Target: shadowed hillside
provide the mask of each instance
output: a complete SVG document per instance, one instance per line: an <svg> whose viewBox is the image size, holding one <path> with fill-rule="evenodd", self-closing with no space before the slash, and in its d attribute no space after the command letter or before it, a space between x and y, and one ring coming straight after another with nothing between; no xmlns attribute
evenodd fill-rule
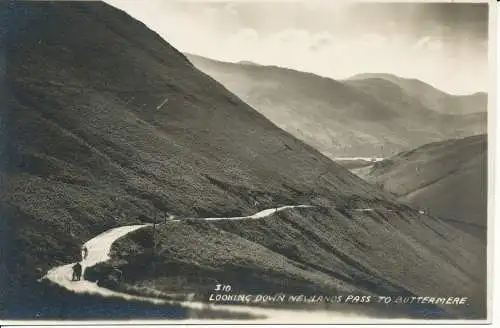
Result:
<svg viewBox="0 0 500 328"><path fill-rule="evenodd" d="M420 215L413 209L399 204L390 196L372 186L276 126L211 78L197 70L184 56L141 23L105 4L96 2L13 2L2 5L3 47L6 56L5 105L0 114L2 128L1 171L2 261L0 301L4 304L20 304L31 291L26 287L52 266L76 260L81 243L112 227L153 220L171 214L179 218L192 217L248 215L262 209L291 204L313 204L316 208L294 210L264 220L210 223L192 220L164 226L158 233L158 251L155 272L147 267L151 237L146 230L124 239L126 246L123 254L115 253L114 260L133 266L145 265L143 270L123 270L127 280L134 273L133 284L151 284L158 288L168 288L169 279L178 276L186 280L186 289L221 280L254 289L383 295L464 295L471 298L468 306L443 306L450 314L469 317L485 316L485 259L476 239L433 218ZM355 208L377 208L374 212L355 212Z"/></svg>
<svg viewBox="0 0 500 328"><path fill-rule="evenodd" d="M410 204L415 207L425 209L433 215L441 217L466 230L479 235L484 239L486 235L487 215L487 135L482 135L456 140L450 140L429 144L408 152L404 152L384 161L375 164L373 168L366 178L379 185L384 189L396 195L400 200Z"/></svg>
<svg viewBox="0 0 500 328"><path fill-rule="evenodd" d="M482 94L468 97L446 95L445 101L424 88L413 88L409 91L391 81L380 78L373 78L339 81L289 69L272 66L255 66L221 62L194 55L187 54L190 61L198 68L213 77L280 127L316 148L331 158L346 156L389 156L406 149L413 148L425 143L458 137L463 137L486 132L486 96ZM436 93L443 94L422 82L418 81L418 86L425 85Z"/></svg>

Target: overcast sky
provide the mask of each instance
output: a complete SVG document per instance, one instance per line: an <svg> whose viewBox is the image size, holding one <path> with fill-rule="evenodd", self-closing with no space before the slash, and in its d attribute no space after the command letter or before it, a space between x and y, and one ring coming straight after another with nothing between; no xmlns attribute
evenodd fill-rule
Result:
<svg viewBox="0 0 500 328"><path fill-rule="evenodd" d="M126 11L132 16L140 20L181 51L200 55L223 61L235 61L248 60L261 64L282 66L339 79L345 78L360 73L392 73L400 76L420 79L450 93L462 94L488 90L488 48L487 44L488 20L488 8L486 4L439 3L356 3L344 1L235 1L230 2L153 0L145 2L134 0L106 0L111 4Z"/></svg>

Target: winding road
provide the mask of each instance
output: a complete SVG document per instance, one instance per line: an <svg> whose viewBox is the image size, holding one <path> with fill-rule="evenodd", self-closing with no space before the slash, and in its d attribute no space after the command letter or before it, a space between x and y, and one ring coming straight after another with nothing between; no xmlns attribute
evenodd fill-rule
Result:
<svg viewBox="0 0 500 328"><path fill-rule="evenodd" d="M247 320L250 324L262 322L271 323L296 323L300 322L307 323L333 323L358 321L362 319L373 320L368 317L353 313L338 313L331 311L324 311L275 309L240 305L224 305L187 301L176 301L150 297L143 297L115 291L99 286L94 282L84 280L78 281L72 281L72 267L76 262L51 268L42 279L46 279L68 290L78 294L92 294L104 297L116 297L127 300L135 300L158 304L165 304L180 305L188 309L210 309L216 311L229 311L233 313L249 314L266 319ZM87 257L81 262L83 269L106 261L110 259L109 254L113 243L118 239L136 230L153 225L151 224L125 226L114 228L102 233L85 243L88 250ZM284 210L296 208L309 208L314 206L304 205L286 206L264 210L250 216L213 218L201 218L197 220L212 221L262 219ZM166 222L180 222L186 219L172 219ZM195 322L204 320L188 319L182 321ZM234 323L234 321L215 320L219 322L225 322ZM238 323L243 321L238 319Z"/></svg>
<svg viewBox="0 0 500 328"><path fill-rule="evenodd" d="M99 286L94 282L84 280L78 281L72 281L72 267L76 262L51 268L42 279L46 279L76 294L91 294L106 297L113 297L133 301L140 301L155 304L162 304L183 307L188 311L188 319L162 320L158 322L172 321L176 323L182 322L196 324L235 324L235 320L239 324L243 323L248 324L340 324L371 324L393 322L401 323L410 322L415 323L415 319L411 321L401 318L383 319L364 314L361 309L350 312L342 311L302 309L280 309L265 307L242 305L228 305L189 301L170 300L163 298L145 297L119 292ZM153 225L149 224L132 225L113 228L98 235L84 244L88 250L87 257L81 262L83 269L110 260L110 251L113 243L118 239L136 230ZM315 207L310 205L296 205L267 209L249 216L212 218L198 218L196 220L211 221L251 220L267 218L281 211L297 208L310 208ZM257 319L210 319L196 319L196 312L189 313L196 310L221 311L255 316ZM187 218L178 219L170 218L166 223L187 221ZM355 209L363 212L375 210L370 208Z"/></svg>
<svg viewBox="0 0 500 328"><path fill-rule="evenodd" d="M118 297L129 300L133 299L147 301L157 304L163 302L159 299L141 297L118 292L98 286L97 283L84 280L78 281L72 281L72 267L77 262L51 268L43 278L47 279L52 282L73 292L81 294L96 294L107 297ZM110 259L109 255L112 245L115 241L131 232L152 224L144 224L142 225L133 225L120 227L109 230L95 237L84 244L88 250L88 254L86 258L80 262L84 271L87 268L106 261Z"/></svg>
<svg viewBox="0 0 500 328"><path fill-rule="evenodd" d="M140 225L133 225L114 228L102 233L88 241L84 245L88 250L88 254L86 258L80 262L84 273L85 268L93 266L99 263L105 262L110 259L109 254L113 243L118 239L136 230L152 225L153 224L144 224ZM44 277L52 282L57 284L73 292L80 293L99 294L105 296L113 296L126 297L123 295L129 295L125 298L134 299L150 300L157 303L158 299L150 299L116 292L100 287L95 283L83 280L79 281L72 281L72 267L76 262L60 266L50 269ZM298 205L294 206L285 206L264 210L250 216L211 218L200 218L196 220L209 221L221 221L242 220L259 219L268 217L276 213L288 209L313 207L308 205ZM173 219L166 222L180 222L186 219Z"/></svg>

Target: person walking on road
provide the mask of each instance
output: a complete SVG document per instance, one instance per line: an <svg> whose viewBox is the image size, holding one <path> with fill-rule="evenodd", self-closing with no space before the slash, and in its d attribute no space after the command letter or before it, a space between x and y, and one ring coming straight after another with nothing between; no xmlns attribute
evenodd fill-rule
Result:
<svg viewBox="0 0 500 328"><path fill-rule="evenodd" d="M78 261L72 268L73 270L72 281L80 281L81 279L82 271L82 267L80 263Z"/></svg>

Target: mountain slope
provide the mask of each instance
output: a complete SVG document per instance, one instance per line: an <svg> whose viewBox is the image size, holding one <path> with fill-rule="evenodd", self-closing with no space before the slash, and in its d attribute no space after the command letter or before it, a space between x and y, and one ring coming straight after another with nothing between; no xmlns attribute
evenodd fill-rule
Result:
<svg viewBox="0 0 500 328"><path fill-rule="evenodd" d="M388 156L408 148L413 148L425 143L457 137L462 137L485 132L486 113L481 113L465 118L457 112L440 112L420 102L421 95L416 92L409 94L401 87L391 82L381 79L339 81L293 70L270 66L254 66L221 62L190 54L186 54L190 61L198 68L213 77L280 127L318 149L324 154L332 158L344 156ZM470 105L461 98L449 97L464 108ZM486 107L475 108L484 111Z"/></svg>
<svg viewBox="0 0 500 328"><path fill-rule="evenodd" d="M184 56L141 23L105 4L94 2L12 2L2 8L2 31L7 31L3 44L6 57L5 106L0 113L2 144L0 156L2 262L0 266L2 317L13 317L20 312L11 304L22 304L24 299L40 297L32 291L34 280L49 268L59 264L73 262L78 256L81 243L108 229L122 225L150 222L171 214L179 218L249 215L261 209L294 204L312 204L315 209L298 209L263 221L215 223L186 220L176 225L166 225L158 232L157 270L149 269L151 231L145 230L123 240L125 247L112 258L122 267L128 284L152 284L159 288L169 288L168 280L180 276L187 289L211 284L224 278L236 288L252 287L258 290L319 291L330 294L337 293L420 295L466 295L472 299L467 307L444 307L448 312L461 316L485 316L485 259L477 240L460 231L397 203L393 199L274 125L211 78L197 70ZM378 208L373 212L353 212L354 208ZM24 308L25 314L44 310ZM411 308L398 307L398 311L411 312Z"/></svg>
<svg viewBox="0 0 500 328"><path fill-rule="evenodd" d="M419 100L422 105L436 112L451 114L469 114L482 112L486 112L487 106L487 94L483 92L479 92L469 95L451 95L435 88L417 79L408 79L389 74L367 73L369 74L357 74L344 82L359 87L370 84L376 80L380 80L391 83L399 87L408 95Z"/></svg>
<svg viewBox="0 0 500 328"><path fill-rule="evenodd" d="M386 190L395 194L401 200L419 208L425 208L432 214L448 220L455 224L480 234L485 239L487 216L487 135L482 135L456 140L450 140L426 145L411 151L401 153L387 160L375 164L367 179L380 185Z"/></svg>

